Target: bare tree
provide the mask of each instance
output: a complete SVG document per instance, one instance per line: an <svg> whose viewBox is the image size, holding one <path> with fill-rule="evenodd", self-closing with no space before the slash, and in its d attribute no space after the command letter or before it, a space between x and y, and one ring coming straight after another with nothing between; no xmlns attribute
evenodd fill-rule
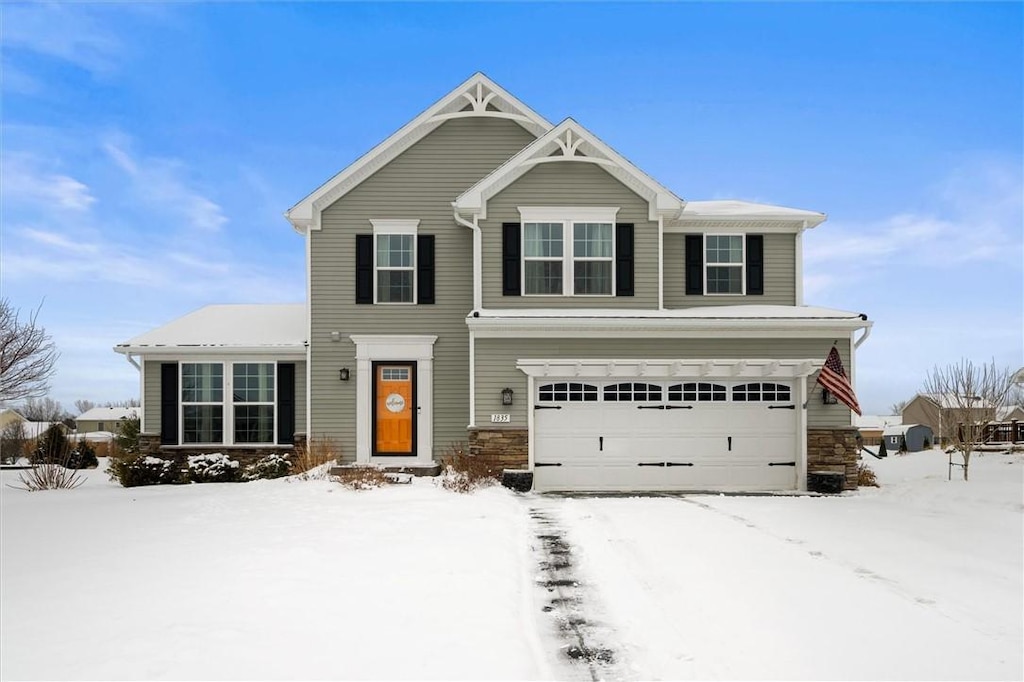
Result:
<svg viewBox="0 0 1024 682"><path fill-rule="evenodd" d="M16 410L29 421L44 422L52 422L63 421L69 418L70 414L64 408L60 402L48 397L41 398L30 398Z"/></svg>
<svg viewBox="0 0 1024 682"><path fill-rule="evenodd" d="M80 415L96 407L96 403L89 400L83 399L77 399L74 404L78 414Z"/></svg>
<svg viewBox="0 0 1024 682"><path fill-rule="evenodd" d="M0 300L0 402L12 401L44 395L48 388L48 381L54 371L59 354L52 339L37 321L41 305L23 321L19 319L21 313L5 298Z"/></svg>
<svg viewBox="0 0 1024 682"><path fill-rule="evenodd" d="M977 365L964 358L960 362L942 367L937 366L929 373L923 389L938 402L941 419L944 423L943 434L961 454L964 480L968 480L968 470L971 455L983 441L987 426L995 420L998 409L1004 405L1012 385L1010 370L996 366L995 362Z"/></svg>
<svg viewBox="0 0 1024 682"><path fill-rule="evenodd" d="M126 408L135 407L139 407L141 404L138 398L132 398L118 401L109 401L103 404L104 407L113 408L122 407Z"/></svg>
<svg viewBox="0 0 1024 682"><path fill-rule="evenodd" d="M895 415L900 415L908 403L908 400L901 400L894 403L890 406L890 414Z"/></svg>

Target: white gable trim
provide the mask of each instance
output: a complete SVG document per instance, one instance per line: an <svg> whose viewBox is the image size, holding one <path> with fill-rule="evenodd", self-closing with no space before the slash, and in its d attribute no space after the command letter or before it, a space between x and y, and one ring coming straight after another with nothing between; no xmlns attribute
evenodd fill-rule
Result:
<svg viewBox="0 0 1024 682"><path fill-rule="evenodd" d="M599 165L630 189L648 201L650 220L655 221L662 215L677 219L685 206L684 201L631 163L570 117L537 139L489 175L464 192L454 203L456 211L464 215L476 215L482 219L486 219L486 204L489 199L513 183L533 167L543 163L566 162L589 163Z"/></svg>
<svg viewBox="0 0 1024 682"><path fill-rule="evenodd" d="M319 229L319 216L320 212L446 121L456 118L476 117L504 118L514 121L537 137L551 129L552 124L483 74L478 72L439 100L415 118L300 201L286 212L285 216L300 234L309 229ZM470 110L462 111L469 104Z"/></svg>

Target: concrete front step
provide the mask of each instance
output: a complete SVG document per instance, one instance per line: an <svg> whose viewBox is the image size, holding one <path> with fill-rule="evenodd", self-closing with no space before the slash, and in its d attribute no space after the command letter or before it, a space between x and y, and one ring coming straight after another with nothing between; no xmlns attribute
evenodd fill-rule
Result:
<svg viewBox="0 0 1024 682"><path fill-rule="evenodd" d="M436 476L440 474L441 468L440 463L433 462L427 464L387 465L375 464L374 467L387 474L410 474L414 476ZM329 475L343 477L347 474L366 466L359 464L347 464L333 467L329 471Z"/></svg>

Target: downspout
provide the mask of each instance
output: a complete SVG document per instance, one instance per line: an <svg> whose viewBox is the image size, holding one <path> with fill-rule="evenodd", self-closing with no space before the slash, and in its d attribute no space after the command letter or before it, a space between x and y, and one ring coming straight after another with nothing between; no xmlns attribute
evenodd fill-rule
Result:
<svg viewBox="0 0 1024 682"><path fill-rule="evenodd" d="M664 310L664 276L663 272L664 264L664 216L659 213L658 220L658 310Z"/></svg>
<svg viewBox="0 0 1024 682"><path fill-rule="evenodd" d="M478 314L482 307L482 232L477 222L477 217L474 213L473 222L467 221L460 216L453 203L453 217L457 223L473 230L473 314ZM468 428L475 428L475 332L470 328L469 335L469 415Z"/></svg>
<svg viewBox="0 0 1024 682"><path fill-rule="evenodd" d="M127 361L131 364L138 370L141 372L142 368L139 363L136 362L130 352L125 354L125 356Z"/></svg>
<svg viewBox="0 0 1024 682"><path fill-rule="evenodd" d="M797 232L795 240L795 259L798 270L795 285L795 303L798 307L804 305L804 271L802 251L802 237L807 228L807 221L804 220L801 229Z"/></svg>

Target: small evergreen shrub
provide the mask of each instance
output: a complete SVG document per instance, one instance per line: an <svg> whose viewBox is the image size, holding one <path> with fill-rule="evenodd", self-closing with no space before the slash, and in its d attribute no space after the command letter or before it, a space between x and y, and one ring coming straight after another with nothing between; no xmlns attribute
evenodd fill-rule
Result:
<svg viewBox="0 0 1024 682"><path fill-rule="evenodd" d="M115 428L115 433L114 440L121 453L131 455L135 454L139 452L139 447L141 428L140 417L128 417L120 419Z"/></svg>
<svg viewBox="0 0 1024 682"><path fill-rule="evenodd" d="M244 467L239 478L244 481L250 481L262 479L271 479L280 478L289 475L292 465L287 455L272 453L251 464Z"/></svg>
<svg viewBox="0 0 1024 682"><path fill-rule="evenodd" d="M33 464L65 464L71 451L71 445L66 436L62 426L56 424L49 427L38 440L30 458Z"/></svg>
<svg viewBox="0 0 1024 682"><path fill-rule="evenodd" d="M92 469L98 467L98 461L96 452L94 446L88 440L82 439L77 442L68 457L66 467L73 469Z"/></svg>
<svg viewBox="0 0 1024 682"><path fill-rule="evenodd" d="M238 480L240 474L238 461L230 459L227 455L220 453L213 453L188 456L187 472L189 481L197 483L216 482L229 482Z"/></svg>
<svg viewBox="0 0 1024 682"><path fill-rule="evenodd" d="M173 461L146 455L137 455L129 458L123 458L115 457L110 459L107 470L111 480L118 481L123 487L132 487L150 485L169 484L182 482L179 469Z"/></svg>

